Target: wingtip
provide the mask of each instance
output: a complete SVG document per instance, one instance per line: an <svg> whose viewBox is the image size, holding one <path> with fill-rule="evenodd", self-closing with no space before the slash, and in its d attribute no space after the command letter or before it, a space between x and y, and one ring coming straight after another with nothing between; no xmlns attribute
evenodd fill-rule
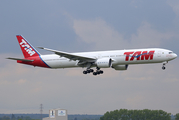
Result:
<svg viewBox="0 0 179 120"><path fill-rule="evenodd" d="M44 47L38 47L36 48L43 49L44 49Z"/></svg>

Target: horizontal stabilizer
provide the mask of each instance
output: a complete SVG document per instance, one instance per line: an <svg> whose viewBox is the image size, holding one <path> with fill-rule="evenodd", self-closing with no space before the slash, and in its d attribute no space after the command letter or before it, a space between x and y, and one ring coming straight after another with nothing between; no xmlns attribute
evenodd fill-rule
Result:
<svg viewBox="0 0 179 120"><path fill-rule="evenodd" d="M28 62L33 62L34 60L23 59L17 58L8 58L6 59L17 60Z"/></svg>

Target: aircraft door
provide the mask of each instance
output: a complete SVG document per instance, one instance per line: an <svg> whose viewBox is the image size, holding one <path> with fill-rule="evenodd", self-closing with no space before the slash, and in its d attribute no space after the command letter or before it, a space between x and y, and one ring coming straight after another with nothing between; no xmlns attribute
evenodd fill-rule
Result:
<svg viewBox="0 0 179 120"><path fill-rule="evenodd" d="M98 54L98 59L101 58L101 54Z"/></svg>
<svg viewBox="0 0 179 120"><path fill-rule="evenodd" d="M161 57L161 53L163 52L159 51L158 50L157 56L160 57Z"/></svg>

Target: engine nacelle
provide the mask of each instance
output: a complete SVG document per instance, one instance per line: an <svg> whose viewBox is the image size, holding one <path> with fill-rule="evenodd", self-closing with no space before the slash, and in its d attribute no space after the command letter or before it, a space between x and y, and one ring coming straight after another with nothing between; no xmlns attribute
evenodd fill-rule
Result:
<svg viewBox="0 0 179 120"><path fill-rule="evenodd" d="M111 59L109 58L101 58L97 60L96 63L97 67L102 68L107 68L111 67Z"/></svg>
<svg viewBox="0 0 179 120"><path fill-rule="evenodd" d="M128 66L129 65L114 65L116 66L111 66L116 70L127 70Z"/></svg>

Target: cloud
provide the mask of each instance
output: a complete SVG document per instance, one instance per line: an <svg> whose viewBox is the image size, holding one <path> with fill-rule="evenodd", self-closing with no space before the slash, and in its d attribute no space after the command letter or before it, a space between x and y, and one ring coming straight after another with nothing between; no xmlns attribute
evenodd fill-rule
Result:
<svg viewBox="0 0 179 120"><path fill-rule="evenodd" d="M152 25L151 25L147 22L142 22L141 26L137 29L137 34L132 34L131 37L131 44L136 47L157 47L161 46L162 40L170 40L174 35L170 33L162 33L154 29L152 29Z"/></svg>
<svg viewBox="0 0 179 120"><path fill-rule="evenodd" d="M94 20L76 20L75 18L73 27L74 29L76 34L79 36L80 40L85 41L87 43L92 43L94 44L94 48L101 49L106 49L104 48L110 49L119 48L123 48L123 46L127 46L127 42L123 39L123 35L118 33L116 30L109 25L103 20L100 18L98 18Z"/></svg>
<svg viewBox="0 0 179 120"><path fill-rule="evenodd" d="M174 27L173 26L174 31L176 31L177 32L177 34L176 32L177 36L177 38L179 38L178 34L178 30L179 22L178 24L179 18L179 1L177 0L167 0L168 5L172 8L174 13L175 13L176 17L175 15L175 19L173 19ZM176 29L174 29L174 28L175 28Z"/></svg>
<svg viewBox="0 0 179 120"><path fill-rule="evenodd" d="M26 83L28 81L24 79L20 79L19 81L18 79L18 84L22 84L21 85Z"/></svg>
<svg viewBox="0 0 179 120"><path fill-rule="evenodd" d="M142 103L144 100L144 96L139 94L136 95L135 93L135 95L130 97L126 99L126 104L131 107L134 108L138 108L139 106L140 105L144 103Z"/></svg>
<svg viewBox="0 0 179 120"><path fill-rule="evenodd" d="M170 5L177 16L178 18L179 16L179 1L178 0L174 0L170 1L172 0L167 0L167 3Z"/></svg>
<svg viewBox="0 0 179 120"><path fill-rule="evenodd" d="M103 20L99 18L98 18L94 20L78 20L76 19L75 18L73 27L75 32L78 36L80 40L85 42L88 43L93 43L94 50L95 49L100 49L104 50L115 49L136 48L156 47L160 47L162 42L162 41L167 40L169 41L171 38L175 36L175 34L168 32L163 33L153 29L151 24L147 22L142 22L137 31L134 35L134 33L129 36L132 36L128 39L126 39L123 37L124 35L113 28Z"/></svg>

